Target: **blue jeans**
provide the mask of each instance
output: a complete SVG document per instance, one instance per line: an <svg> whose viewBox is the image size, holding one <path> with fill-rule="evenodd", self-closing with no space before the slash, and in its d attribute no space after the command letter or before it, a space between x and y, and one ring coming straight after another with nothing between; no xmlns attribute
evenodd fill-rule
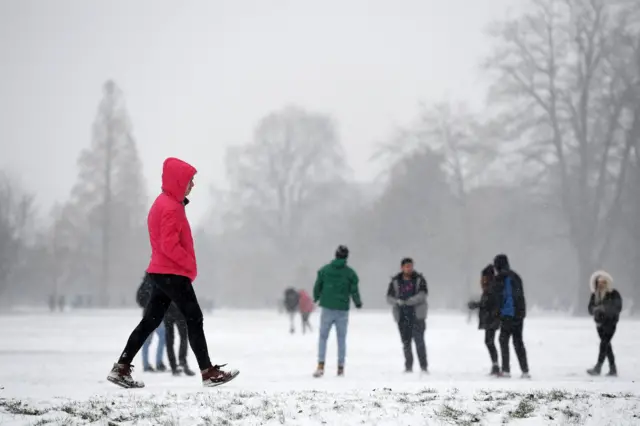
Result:
<svg viewBox="0 0 640 426"><path fill-rule="evenodd" d="M320 319L319 346L318 351L318 363L325 363L327 340L333 325L335 325L337 337L338 355L338 366L344 366L346 354L346 339L349 315L349 311L345 310L337 310L322 308Z"/></svg>
<svg viewBox="0 0 640 426"><path fill-rule="evenodd" d="M163 364L163 357L165 350L166 339L166 335L164 323L161 323L159 327L154 331L158 336L158 343L156 353L156 366ZM143 368L147 368L150 366L148 358L149 348L153 339L153 332L145 341L142 348L142 352Z"/></svg>

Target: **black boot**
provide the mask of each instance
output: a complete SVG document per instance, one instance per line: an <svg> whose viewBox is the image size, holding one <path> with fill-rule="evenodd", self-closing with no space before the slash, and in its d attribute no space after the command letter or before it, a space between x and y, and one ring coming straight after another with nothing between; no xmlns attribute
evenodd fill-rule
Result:
<svg viewBox="0 0 640 426"><path fill-rule="evenodd" d="M156 370L159 372L163 372L167 371L167 367L162 363L161 363L156 366Z"/></svg>
<svg viewBox="0 0 640 426"><path fill-rule="evenodd" d="M610 364L609 373L606 375L609 377L617 377L617 368L615 364L611 365Z"/></svg>
<svg viewBox="0 0 640 426"><path fill-rule="evenodd" d="M494 364L491 369L490 375L493 376L498 376L500 373L500 369L498 365L496 364Z"/></svg>
<svg viewBox="0 0 640 426"><path fill-rule="evenodd" d="M186 363L183 363L181 366L183 372L188 376L194 376L196 373L190 369Z"/></svg>
<svg viewBox="0 0 640 426"><path fill-rule="evenodd" d="M601 369L602 365L601 364L597 364L592 368L587 370L587 373L592 376L597 376L601 374Z"/></svg>

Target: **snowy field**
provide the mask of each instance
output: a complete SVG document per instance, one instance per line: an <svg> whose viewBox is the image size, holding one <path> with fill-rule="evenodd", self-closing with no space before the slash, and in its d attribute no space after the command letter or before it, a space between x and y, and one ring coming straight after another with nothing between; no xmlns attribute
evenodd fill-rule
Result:
<svg viewBox="0 0 640 426"><path fill-rule="evenodd" d="M525 323L525 337L533 380L520 380L516 357L512 353L512 379L487 378L489 363L481 331L462 314L432 314L428 320L427 341L431 375L404 374L402 352L398 334L389 312L351 312L346 377L335 377L335 333L330 338L326 376L320 380L311 377L316 361L318 315L313 316L314 333L289 335L287 318L274 312L218 311L206 316L205 324L212 361L241 369L241 375L231 383L214 389L202 389L198 376L173 378L170 374L133 372L135 377L145 381L146 389L125 391L104 380L141 314L138 310L124 311L92 311L57 314L26 312L0 315L0 426L78 424L123 425L385 425L495 424L536 425L548 424L640 425L640 323L623 317L613 342L618 361L620 378L588 377L584 371L595 363L598 338L591 320L559 317L531 317ZM190 353L190 364L196 368L195 358ZM141 370L140 355L134 364Z"/></svg>

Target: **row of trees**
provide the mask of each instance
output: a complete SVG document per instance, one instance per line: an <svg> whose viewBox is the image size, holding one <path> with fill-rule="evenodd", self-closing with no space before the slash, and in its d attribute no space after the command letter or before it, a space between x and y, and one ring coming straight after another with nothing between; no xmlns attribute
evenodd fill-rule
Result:
<svg viewBox="0 0 640 426"><path fill-rule="evenodd" d="M495 24L489 32L496 49L482 64L491 88L486 104L479 113L462 104L442 103L423 105L412 123L397 131L375 156L386 174L370 188L350 181L341 145L336 141L336 130L328 117L292 108L267 116L257 127L253 143L229 151L229 180L231 184L220 240L223 248L216 253L218 282L234 276L251 285L251 294L266 297L291 282L310 287L316 266L330 256L332 248L341 241L354 247L354 261L363 276L363 292L373 305L382 305L386 280L403 254L416 256L433 285L433 300L436 305L462 306L471 292L477 291L478 270L499 251L509 252L528 281L528 292L536 303L582 312L590 274L599 267L611 268L630 299L640 300L640 285L635 284L640 262L639 217L640 139L640 3L626 0L531 0L521 15ZM219 289L233 299L235 290Z"/></svg>
<svg viewBox="0 0 640 426"><path fill-rule="evenodd" d="M432 306L461 307L477 290L478 271L498 252L508 252L527 283L527 294L535 305L583 311L591 271L604 266L613 272L628 301L640 299L640 285L635 283L640 269L640 146L640 4L625 0L529 0L527 9L518 17L498 23L490 30L496 50L483 64L491 89L485 106L478 112L461 103L422 104L414 119L390 136L373 158L384 172L376 182L360 183L353 181L335 123L329 115L290 106L267 115L257 124L252 142L229 148L226 159L229 188L214 191L215 207L195 237L200 260L200 293L231 306L257 307L276 302L285 286L311 287L317 266L328 260L337 244L348 244L352 250L352 262L361 275L363 296L369 306L383 306L387 281L403 256L412 255L429 280ZM148 202L141 167L121 93L113 82L107 82L94 126L92 145L79 157L79 177L68 202L56 208L53 223L45 230L33 232L33 199L4 180L0 192L0 292L11 292L10 281L24 280L23 296L42 296L42 287L67 294L89 292L102 304L128 301L148 255L144 219Z"/></svg>

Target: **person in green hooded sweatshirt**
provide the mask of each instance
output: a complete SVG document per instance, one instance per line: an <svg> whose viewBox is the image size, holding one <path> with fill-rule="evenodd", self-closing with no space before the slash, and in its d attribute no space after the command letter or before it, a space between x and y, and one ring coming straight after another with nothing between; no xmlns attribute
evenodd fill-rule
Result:
<svg viewBox="0 0 640 426"><path fill-rule="evenodd" d="M338 376L343 376L346 353L346 337L348 325L350 303L352 299L357 309L361 309L362 304L358 288L359 279L355 271L347 265L347 259L349 255L349 249L341 244L336 251L334 260L319 270L313 292L314 302L319 303L321 309L318 355L318 365L313 377L322 377L324 373L327 340L333 325L335 325L338 345Z"/></svg>

